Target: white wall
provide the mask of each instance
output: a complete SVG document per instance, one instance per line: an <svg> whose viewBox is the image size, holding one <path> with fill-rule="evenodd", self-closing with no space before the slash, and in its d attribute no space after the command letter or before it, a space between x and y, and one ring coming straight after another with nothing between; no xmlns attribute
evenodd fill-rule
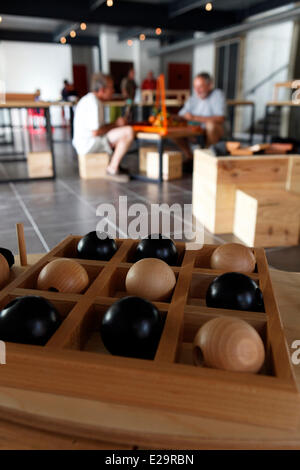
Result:
<svg viewBox="0 0 300 470"><path fill-rule="evenodd" d="M203 72L207 72L213 76L214 76L215 72L215 43L207 44L200 46L195 46L193 56L193 77L199 73Z"/></svg>
<svg viewBox="0 0 300 470"><path fill-rule="evenodd" d="M51 100L58 100L61 96L61 91L63 87L63 80L73 81L71 47L67 45L61 45L41 43L6 41L0 42L0 56L2 60L2 72L6 90L7 93L33 93L37 89L41 89L41 97L43 101ZM61 112L59 108L51 107L51 118L53 126L61 123Z"/></svg>
<svg viewBox="0 0 300 470"><path fill-rule="evenodd" d="M265 111L265 102L272 100L274 87L274 83L284 81L288 79L288 68L287 68L275 76L267 83L262 86L253 94L244 95L247 91L285 64L289 64L292 44L293 22L289 21L279 24L271 25L267 27L261 28L251 31L246 35L245 48L243 82L244 98L254 100L256 104L256 121L264 117ZM245 114L245 128L249 124L248 119ZM279 99L284 99L284 94L280 94Z"/></svg>
<svg viewBox="0 0 300 470"><path fill-rule="evenodd" d="M102 63L102 71L105 73L109 73L109 61L124 61L133 62L136 74L136 80L139 86L149 70L152 70L156 76L159 72L160 61L158 57L152 58L148 57L148 51L151 49L155 49L159 44L159 40L147 40L143 42L137 40L133 40L133 44L131 47L127 45L127 41L121 42L118 41L118 37L116 33L101 32L100 36L100 40Z"/></svg>
<svg viewBox="0 0 300 470"><path fill-rule="evenodd" d="M145 79L148 72L152 70L156 78L160 73L160 57L149 57L148 53L150 50L154 50L159 48L159 41L154 39L150 40L150 39L143 42L139 42L140 46L140 64L141 68L140 72L141 82Z"/></svg>
<svg viewBox="0 0 300 470"><path fill-rule="evenodd" d="M64 79L72 81L72 64L71 49L69 45L41 44L26 42L2 41L0 45L4 62L4 77L7 93L33 93L37 88L41 89L42 100L55 100L59 98Z"/></svg>
<svg viewBox="0 0 300 470"><path fill-rule="evenodd" d="M134 61L134 46L129 47L126 42L118 42L117 34L113 33L103 32L100 35L101 54L102 60L102 69L103 73L109 73L109 61L127 61L129 62Z"/></svg>

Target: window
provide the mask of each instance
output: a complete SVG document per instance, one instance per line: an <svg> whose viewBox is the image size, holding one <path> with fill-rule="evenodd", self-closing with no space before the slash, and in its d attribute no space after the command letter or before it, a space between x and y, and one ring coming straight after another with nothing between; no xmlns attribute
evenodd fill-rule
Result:
<svg viewBox="0 0 300 470"><path fill-rule="evenodd" d="M223 90L227 99L235 99L238 91L239 63L240 39L235 39L220 43L216 44L216 87Z"/></svg>

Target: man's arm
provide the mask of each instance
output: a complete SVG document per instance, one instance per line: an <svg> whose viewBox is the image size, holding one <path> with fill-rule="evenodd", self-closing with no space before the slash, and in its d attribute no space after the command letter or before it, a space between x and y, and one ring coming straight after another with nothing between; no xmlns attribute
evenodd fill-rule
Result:
<svg viewBox="0 0 300 470"><path fill-rule="evenodd" d="M106 124L100 127L99 129L92 131L92 135L95 137L97 136L101 136L105 134L109 131L115 128L123 126L127 124L127 122L125 118L121 117L119 117L114 123Z"/></svg>
<svg viewBox="0 0 300 470"><path fill-rule="evenodd" d="M186 115L190 114L191 110L191 101L192 97L190 97L185 103L182 109L178 112L178 116L184 119L188 120L190 120L186 118Z"/></svg>
<svg viewBox="0 0 300 470"><path fill-rule="evenodd" d="M223 124L225 120L225 117L223 116L213 116L207 117L199 116L195 116L189 113L188 113L184 116L187 120L192 121L193 121L201 123L213 122L221 124Z"/></svg>

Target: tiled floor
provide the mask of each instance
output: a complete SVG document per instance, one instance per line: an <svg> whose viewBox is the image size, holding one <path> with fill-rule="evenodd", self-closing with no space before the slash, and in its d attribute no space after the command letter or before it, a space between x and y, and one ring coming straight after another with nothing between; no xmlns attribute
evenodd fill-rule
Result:
<svg viewBox="0 0 300 470"><path fill-rule="evenodd" d="M108 228L112 230L120 228L116 233L122 237L126 228L118 216L124 216L124 210L119 210L119 196L127 196L128 207L134 204L144 205L135 208L141 210L150 232L151 228L150 212L151 204L178 204L178 209L183 211L184 204L192 204L192 183L191 176L187 175L181 180L164 183L160 186L155 184L135 181L131 181L126 185L104 180L96 180L84 181L79 179L77 165L71 145L67 143L55 143L55 155L57 167L57 180L51 181L24 183L0 184L0 246L8 248L17 254L17 242L15 232L15 223L24 222L27 249L29 253L45 252L50 249L70 233L82 235L88 232L94 230L103 217L96 211L100 204L111 203L115 209L116 218L111 214L106 216L109 223ZM292 271L300 271L300 246L289 248L273 248L267 250L268 259L271 265L277 268ZM221 235L215 236L204 230L204 243L214 243L218 244L236 240L232 235ZM179 212L171 216L170 232L174 239L182 228L182 218ZM132 166L137 166L137 154L131 153L123 163ZM16 165L0 164L1 173L0 177L7 172L10 165L10 172ZM35 139L35 149L43 148L43 137ZM192 229L190 216L188 218L185 229L186 234ZM14 173L22 174L22 164L18 163ZM129 216L127 225L136 218L138 214ZM191 215L191 207L187 207L186 217ZM1 153L6 149L2 146ZM55 137L60 137L57 131Z"/></svg>

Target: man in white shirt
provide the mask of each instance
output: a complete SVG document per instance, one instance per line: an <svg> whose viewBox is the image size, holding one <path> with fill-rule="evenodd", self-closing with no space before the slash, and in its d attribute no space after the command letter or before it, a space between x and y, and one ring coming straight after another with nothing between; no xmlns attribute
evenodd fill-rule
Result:
<svg viewBox="0 0 300 470"><path fill-rule="evenodd" d="M224 136L225 108L225 100L223 92L219 89L214 89L212 77L207 73L204 72L197 75L194 80L194 93L187 101L179 113L179 116L190 123L196 125L200 125L203 129L207 147L216 143ZM186 142L183 149L188 157L188 158L192 158L192 154ZM182 146L183 142L176 142Z"/></svg>
<svg viewBox="0 0 300 470"><path fill-rule="evenodd" d="M128 176L121 173L119 166L122 159L125 155L133 142L134 136L134 132L131 126L127 126L125 118L118 118L113 124L105 124L104 113L104 102L110 100L114 92L113 79L108 75L98 73L93 76L92 85L92 91L86 95L78 102L75 113L74 120L74 133L73 144L78 154L83 155L90 153L97 153L106 152L112 157L106 171L107 177L121 181L128 181Z"/></svg>

